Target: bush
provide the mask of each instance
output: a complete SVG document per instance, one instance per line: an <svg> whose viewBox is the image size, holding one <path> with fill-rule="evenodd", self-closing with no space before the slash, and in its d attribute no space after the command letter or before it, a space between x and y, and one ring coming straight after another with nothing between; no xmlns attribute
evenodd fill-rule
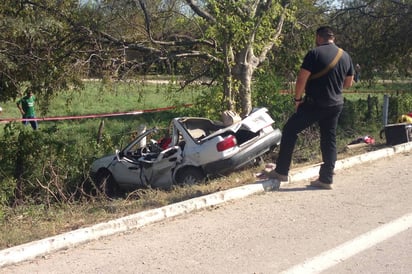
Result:
<svg viewBox="0 0 412 274"><path fill-rule="evenodd" d="M354 132L357 130L362 130L370 128L374 128L381 123L382 111L382 107L380 107L378 103L378 99L375 95L374 97L368 96L367 99L349 100L345 99L344 106L338 124L341 130L345 131Z"/></svg>
<svg viewBox="0 0 412 274"><path fill-rule="evenodd" d="M403 94L391 95L389 98L388 120L389 123L396 123L400 115L405 114L412 112L412 94L410 93L401 93Z"/></svg>
<svg viewBox="0 0 412 274"><path fill-rule="evenodd" d="M72 142L66 134L62 134L57 127L34 131L31 128L9 123L4 135L0 140L0 145L4 148L0 157L1 174L0 187L2 191L0 202L2 206L25 203L42 203L48 205L55 203L65 203L73 201L78 195L81 186L88 181L88 171L93 155L97 155L106 146L112 147L110 138L103 138L98 145L96 140L87 138L82 142Z"/></svg>
<svg viewBox="0 0 412 274"><path fill-rule="evenodd" d="M284 80L280 78L271 72L266 73L262 73L258 75L258 79L254 85L253 96L253 106L265 107L268 109L275 121L277 127L282 127L289 117L294 111L294 104L292 104L292 95L287 95L281 94L281 90L285 90Z"/></svg>

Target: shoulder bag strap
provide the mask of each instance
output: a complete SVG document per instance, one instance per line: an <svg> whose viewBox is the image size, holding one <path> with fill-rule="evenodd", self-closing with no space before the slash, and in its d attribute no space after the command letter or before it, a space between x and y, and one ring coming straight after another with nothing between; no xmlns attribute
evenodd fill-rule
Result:
<svg viewBox="0 0 412 274"><path fill-rule="evenodd" d="M309 81L310 80L316 79L321 77L327 73L333 68L334 68L340 59L343 54L343 50L340 48L338 48L338 51L336 55L330 64L325 68L321 71L315 74L313 74L309 77Z"/></svg>

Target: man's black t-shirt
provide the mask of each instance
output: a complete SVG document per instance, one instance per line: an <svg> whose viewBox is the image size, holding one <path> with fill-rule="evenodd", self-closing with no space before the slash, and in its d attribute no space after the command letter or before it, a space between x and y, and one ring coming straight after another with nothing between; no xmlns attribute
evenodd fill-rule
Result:
<svg viewBox="0 0 412 274"><path fill-rule="evenodd" d="M354 68L350 56L344 51L342 56L334 68L321 77L316 79L308 80L305 91L306 95L314 100L318 106L325 107L334 106L343 104L343 97L342 93L344 80L347 76L354 76ZM338 51L338 47L334 43L330 43L316 47L307 53L302 64L301 68L305 69L311 72L312 75L321 71L329 65L335 57Z"/></svg>

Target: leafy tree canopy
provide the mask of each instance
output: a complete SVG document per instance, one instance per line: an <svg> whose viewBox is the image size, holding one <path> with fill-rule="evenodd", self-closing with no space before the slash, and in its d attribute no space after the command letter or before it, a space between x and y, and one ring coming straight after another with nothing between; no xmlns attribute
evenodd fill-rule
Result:
<svg viewBox="0 0 412 274"><path fill-rule="evenodd" d="M0 3L0 90L0 101L5 101L22 95L27 89L31 89L35 94L41 95L44 99L46 109L48 100L52 97L56 91L67 89L71 85L77 85L81 83L75 79L83 64L79 61L82 55L81 51L88 43L86 30L76 22L79 17L78 6L71 1L28 1L5 0Z"/></svg>
<svg viewBox="0 0 412 274"><path fill-rule="evenodd" d="M367 78L372 78L378 73L382 76L385 72L399 76L407 76L411 74L412 40L412 1L408 0L395 1L385 0L381 1L371 0L348 0L343 2L341 7L331 14L331 20L341 34L339 38L339 43L352 54L354 63L359 63L362 68L362 75Z"/></svg>

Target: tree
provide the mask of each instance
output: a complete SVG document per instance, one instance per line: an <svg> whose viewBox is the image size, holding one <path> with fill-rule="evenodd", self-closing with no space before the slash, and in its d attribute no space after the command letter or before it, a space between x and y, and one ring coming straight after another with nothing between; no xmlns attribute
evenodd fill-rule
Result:
<svg viewBox="0 0 412 274"><path fill-rule="evenodd" d="M308 50L315 46L315 41L314 37L315 31L319 26L326 25L329 19L328 14L330 7L330 3L321 3L325 1L304 1L295 1L296 11L294 14L295 20L285 22L282 33L282 43L272 49L270 53L267 65L263 67L265 71L271 71L280 77L290 82L295 80L304 56Z"/></svg>
<svg viewBox="0 0 412 274"><path fill-rule="evenodd" d="M399 76L407 76L411 74L412 40L412 3L410 0L396 1L386 0L382 1L370 0L350 0L344 2L342 6L332 14L331 21L342 35L339 39L340 43L351 53L354 63L359 63L362 68L362 77L372 79L376 73L384 74L387 73L395 74Z"/></svg>
<svg viewBox="0 0 412 274"><path fill-rule="evenodd" d="M34 0L5 0L0 3L0 97L0 101L6 101L20 96L26 89L30 89L37 95L42 98L42 110L46 111L50 99L59 91L81 85L80 74L85 63L80 60L87 60L88 49L92 48L89 30L84 27L91 24L91 19L82 13L87 13L87 9L80 9L76 1Z"/></svg>
<svg viewBox="0 0 412 274"><path fill-rule="evenodd" d="M293 14L296 8L287 1L257 0L253 1L247 0L237 0L219 1L215 0L203 1L188 0L184 1L163 1L167 3L180 3L178 11L186 18L190 18L193 25L198 25L200 31L174 36L175 40L159 40L154 38L152 27L152 16L148 3L143 0L138 0L145 17L146 31L152 45L167 48L171 58L183 57L202 58L216 65L216 71L221 71L223 76L224 104L228 109L239 109L244 116L252 109L251 94L251 85L253 74L258 67L266 60L268 54L273 47L280 44L283 25L286 20L293 20Z"/></svg>

